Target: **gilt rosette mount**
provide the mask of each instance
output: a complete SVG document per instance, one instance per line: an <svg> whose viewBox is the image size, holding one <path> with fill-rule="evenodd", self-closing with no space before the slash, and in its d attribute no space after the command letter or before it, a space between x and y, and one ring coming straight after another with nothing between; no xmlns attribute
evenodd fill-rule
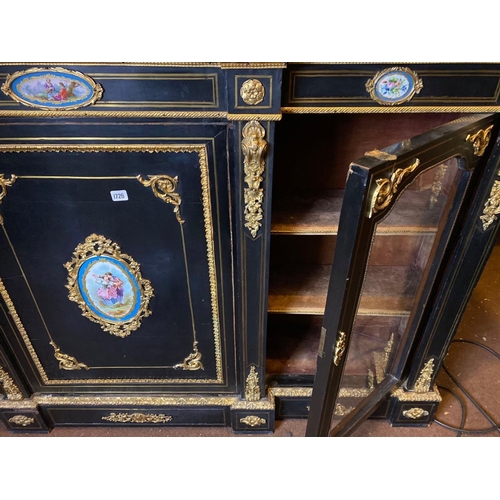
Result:
<svg viewBox="0 0 500 500"><path fill-rule="evenodd" d="M1 88L4 94L21 104L34 108L45 110L74 110L94 104L103 96L103 87L88 76L80 72L69 70L59 67L53 68L33 68L8 75Z"/></svg>
<svg viewBox="0 0 500 500"><path fill-rule="evenodd" d="M245 227L248 228L253 238L256 238L258 231L262 225L263 213L262 205L264 198L264 191L261 185L265 168L265 162L264 158L269 144L264 140L265 130L257 121L251 121L245 125L242 131L243 138L241 144L242 150L244 157L244 181L249 186L244 189L245 212Z"/></svg>
<svg viewBox="0 0 500 500"><path fill-rule="evenodd" d="M245 81L242 85L240 89L240 95L244 102L249 105L256 105L260 103L264 100L265 94L265 87L259 80L255 79L250 79Z"/></svg>
<svg viewBox="0 0 500 500"><path fill-rule="evenodd" d="M409 101L423 89L423 81L415 72L408 68L402 67L394 67L380 71L372 78L368 80L365 86L367 91L372 99L382 105L389 106L402 104Z"/></svg>
<svg viewBox="0 0 500 500"><path fill-rule="evenodd" d="M150 315L149 302L154 295L154 291L149 280L143 279L140 270L140 265L130 256L121 252L120 246L102 235L92 234L86 238L84 243L79 244L74 251L72 260L64 265L68 272L68 279L69 299L77 303L82 311L82 315L92 321L99 324L104 331L119 337L126 337L141 326L142 319Z"/></svg>

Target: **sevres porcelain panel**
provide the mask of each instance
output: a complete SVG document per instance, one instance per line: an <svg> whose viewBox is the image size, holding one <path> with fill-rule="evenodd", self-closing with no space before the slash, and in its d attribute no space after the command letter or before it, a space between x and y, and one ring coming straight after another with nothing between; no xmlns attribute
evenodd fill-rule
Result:
<svg viewBox="0 0 500 500"><path fill-rule="evenodd" d="M93 79L79 72L67 70L63 68L33 68L28 70L17 72L8 76L1 88L4 93L16 101L27 106L43 109L66 110L76 109L93 104L102 97L103 90L100 84L96 83Z"/></svg>
<svg viewBox="0 0 500 500"><path fill-rule="evenodd" d="M155 294L149 280L142 279L139 265L131 256L121 253L119 245L101 235L91 234L83 243L78 245L73 254L73 259L64 265L68 272L68 279L69 299L77 303L82 310L84 316L95 322L100 324L103 330L119 337L125 337L141 326L142 317L150 316L151 312L148 308L150 298Z"/></svg>

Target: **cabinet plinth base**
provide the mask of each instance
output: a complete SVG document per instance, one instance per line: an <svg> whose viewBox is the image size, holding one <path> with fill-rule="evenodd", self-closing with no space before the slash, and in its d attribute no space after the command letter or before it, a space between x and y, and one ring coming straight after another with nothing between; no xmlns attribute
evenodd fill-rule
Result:
<svg viewBox="0 0 500 500"><path fill-rule="evenodd" d="M396 390L391 396L391 406L389 419L393 427L426 427L434 420L434 416L439 405L442 399L435 385L432 391L424 392L420 393L416 392L406 392L401 388Z"/></svg>

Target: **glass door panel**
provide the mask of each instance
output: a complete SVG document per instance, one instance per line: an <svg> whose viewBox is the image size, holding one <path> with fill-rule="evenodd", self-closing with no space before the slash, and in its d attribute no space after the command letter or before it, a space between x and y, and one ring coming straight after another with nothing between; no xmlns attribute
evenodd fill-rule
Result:
<svg viewBox="0 0 500 500"><path fill-rule="evenodd" d="M461 220L475 185L470 182L475 170L481 162L486 163L485 151L495 124L495 115L477 115L459 119L418 136L381 150L368 151L359 161L350 164L340 218L318 351L317 366L306 436L346 435L364 420L398 383L418 331L431 308L435 290L448 253L455 241L457 220Z"/></svg>
<svg viewBox="0 0 500 500"><path fill-rule="evenodd" d="M331 425L338 423L339 419L349 413L383 381L388 374L394 374L398 359L397 354L412 323L417 320L417 311L426 280L434 278L429 275L433 258L447 224L455 195L465 170L459 168L460 160L453 158L425 171L412 182L400 196L386 216L375 224L375 230L353 327L345 366L340 385L340 393Z"/></svg>

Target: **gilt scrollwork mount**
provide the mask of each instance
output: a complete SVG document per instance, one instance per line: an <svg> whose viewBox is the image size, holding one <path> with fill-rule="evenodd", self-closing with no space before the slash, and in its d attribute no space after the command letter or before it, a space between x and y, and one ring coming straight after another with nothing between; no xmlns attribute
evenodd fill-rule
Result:
<svg viewBox="0 0 500 500"><path fill-rule="evenodd" d="M397 195L403 182L411 173L415 171L420 164L420 160L417 158L408 166L404 168L399 168L394 171L389 178L384 177L382 178L376 179L376 187L371 197L370 212L370 217L377 213L382 211L390 205Z"/></svg>
<svg viewBox="0 0 500 500"><path fill-rule="evenodd" d="M465 140L473 145L474 155L479 157L483 156L486 149L490 141L492 133L493 125L492 125L485 129L481 129L474 134L468 134Z"/></svg>
<svg viewBox="0 0 500 500"><path fill-rule="evenodd" d="M251 121L243 127L241 146L244 157L244 182L249 186L244 189L244 198L245 206L244 210L245 218L245 226L250 232L255 239L262 224L263 214L262 206L264 198L264 191L261 185L265 168L265 157L268 147L268 142L264 139L266 131L257 121Z"/></svg>

